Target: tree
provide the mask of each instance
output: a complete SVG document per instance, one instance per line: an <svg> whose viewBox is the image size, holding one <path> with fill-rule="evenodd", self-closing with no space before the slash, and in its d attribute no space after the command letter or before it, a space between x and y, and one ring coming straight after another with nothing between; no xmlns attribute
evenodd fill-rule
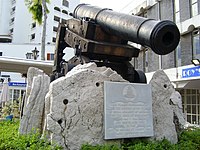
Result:
<svg viewBox="0 0 200 150"><path fill-rule="evenodd" d="M31 13L33 18L39 25L43 25L41 41L41 60L45 60L45 52L46 36L46 27L47 15L49 12L49 11L46 4L51 2L49 1L51 0L25 0L26 6L27 4L28 9Z"/></svg>

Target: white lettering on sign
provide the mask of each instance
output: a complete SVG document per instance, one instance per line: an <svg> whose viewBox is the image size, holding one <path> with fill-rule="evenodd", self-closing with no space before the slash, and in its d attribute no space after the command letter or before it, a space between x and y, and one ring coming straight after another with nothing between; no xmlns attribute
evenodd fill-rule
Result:
<svg viewBox="0 0 200 150"><path fill-rule="evenodd" d="M196 67L183 69L182 72L182 78L186 78L200 76L200 67L198 66Z"/></svg>

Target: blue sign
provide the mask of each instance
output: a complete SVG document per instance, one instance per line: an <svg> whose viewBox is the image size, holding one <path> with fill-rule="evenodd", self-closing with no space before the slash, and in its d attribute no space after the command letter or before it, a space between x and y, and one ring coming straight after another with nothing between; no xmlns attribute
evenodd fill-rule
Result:
<svg viewBox="0 0 200 150"><path fill-rule="evenodd" d="M15 86L22 87L26 87L26 83L14 82L9 82L9 86Z"/></svg>
<svg viewBox="0 0 200 150"><path fill-rule="evenodd" d="M196 77L200 76L200 66L198 66L190 68L182 69L182 78L185 78Z"/></svg>

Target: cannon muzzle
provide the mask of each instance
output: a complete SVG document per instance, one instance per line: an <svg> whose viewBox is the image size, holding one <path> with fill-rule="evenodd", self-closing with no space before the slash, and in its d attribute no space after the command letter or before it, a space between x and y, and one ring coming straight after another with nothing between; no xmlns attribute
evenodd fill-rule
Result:
<svg viewBox="0 0 200 150"><path fill-rule="evenodd" d="M180 38L180 33L176 25L176 24L169 20L159 21L142 17L131 15L115 12L110 9L104 9L86 4L79 4L75 9L73 15L74 17L79 19L82 18L88 18L101 26L101 28L107 32L107 33L118 36L126 40L131 41L135 43L150 47L156 54L163 55L167 54L175 50L179 42Z"/></svg>

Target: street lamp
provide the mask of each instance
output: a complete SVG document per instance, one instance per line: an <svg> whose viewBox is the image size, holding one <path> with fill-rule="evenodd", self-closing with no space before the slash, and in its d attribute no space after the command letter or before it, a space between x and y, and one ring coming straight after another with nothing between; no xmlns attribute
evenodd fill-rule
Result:
<svg viewBox="0 0 200 150"><path fill-rule="evenodd" d="M191 62L196 66L200 66L200 60L198 59L192 59Z"/></svg>
<svg viewBox="0 0 200 150"><path fill-rule="evenodd" d="M37 59L39 55L38 54L39 52L36 47L34 48L36 49L32 50L32 54L35 61Z"/></svg>

